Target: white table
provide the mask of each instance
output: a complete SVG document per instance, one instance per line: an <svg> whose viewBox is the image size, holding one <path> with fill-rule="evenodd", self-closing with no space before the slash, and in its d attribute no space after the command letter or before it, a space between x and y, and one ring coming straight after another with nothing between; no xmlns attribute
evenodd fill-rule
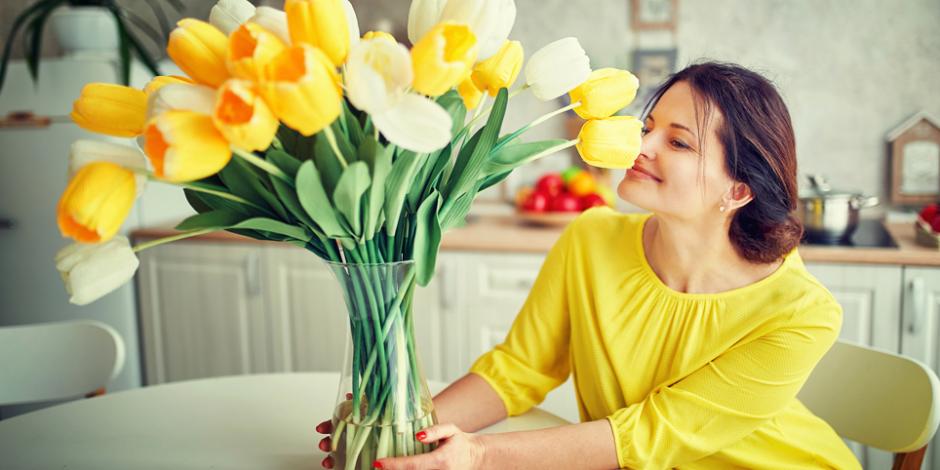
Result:
<svg viewBox="0 0 940 470"><path fill-rule="evenodd" d="M339 379L337 373L299 373L226 377L174 383L110 394L96 398L80 400L0 421L0 468L5 470L38 469L100 470L115 469L319 469L325 454L317 448L321 436L314 427L331 416ZM568 422L543 410L534 409L525 415L508 419L482 432L504 432L564 425ZM445 384L429 383L433 394L444 388Z"/></svg>

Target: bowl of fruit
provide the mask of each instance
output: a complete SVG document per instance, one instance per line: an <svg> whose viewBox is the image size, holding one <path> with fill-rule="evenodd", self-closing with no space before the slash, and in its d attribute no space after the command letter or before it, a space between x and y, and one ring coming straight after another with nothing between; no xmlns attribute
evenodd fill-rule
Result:
<svg viewBox="0 0 940 470"><path fill-rule="evenodd" d="M929 204L919 212L917 221L915 222L916 240L919 244L940 249L940 206L937 204Z"/></svg>
<svg viewBox="0 0 940 470"><path fill-rule="evenodd" d="M526 223L547 226L563 226L570 222L586 209L598 206L613 206L615 202L613 191L605 185L599 183L590 172L580 167L573 166L560 173L548 173L541 176L533 187L523 187L518 190L515 200L517 214L520 220Z"/></svg>

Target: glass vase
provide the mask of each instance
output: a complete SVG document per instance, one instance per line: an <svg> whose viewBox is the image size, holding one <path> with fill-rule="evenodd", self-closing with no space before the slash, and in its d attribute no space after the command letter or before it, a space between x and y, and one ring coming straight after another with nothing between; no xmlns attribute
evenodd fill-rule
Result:
<svg viewBox="0 0 940 470"><path fill-rule="evenodd" d="M386 457L415 455L432 451L437 445L425 445L415 439L416 432L437 423L432 400L418 357L414 336L413 301L415 286L415 269L413 261L390 263L364 264L327 262L342 289L349 319L346 352L332 420L333 428L331 453L335 469L372 469L374 460Z"/></svg>

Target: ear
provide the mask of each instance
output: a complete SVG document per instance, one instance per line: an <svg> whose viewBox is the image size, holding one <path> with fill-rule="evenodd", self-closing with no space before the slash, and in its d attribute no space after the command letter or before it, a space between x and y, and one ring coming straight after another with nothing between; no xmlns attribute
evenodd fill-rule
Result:
<svg viewBox="0 0 940 470"><path fill-rule="evenodd" d="M729 189L725 196L725 204L730 211L736 210L746 205L753 200L753 197L749 186L744 183L735 181Z"/></svg>

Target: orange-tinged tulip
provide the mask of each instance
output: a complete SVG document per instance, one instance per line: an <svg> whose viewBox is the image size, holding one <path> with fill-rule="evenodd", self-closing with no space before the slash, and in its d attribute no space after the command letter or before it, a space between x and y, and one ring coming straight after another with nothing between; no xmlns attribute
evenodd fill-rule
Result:
<svg viewBox="0 0 940 470"><path fill-rule="evenodd" d="M170 75L166 76L157 76L150 80L143 90L148 97L164 86L171 84L184 84L191 85L196 83L195 81L187 77L175 75Z"/></svg>
<svg viewBox="0 0 940 470"><path fill-rule="evenodd" d="M221 133L230 144L236 147L250 151L267 149L273 140L279 126L279 122L265 102L256 92L254 83L243 80L229 80L219 88L212 120Z"/></svg>
<svg viewBox="0 0 940 470"><path fill-rule="evenodd" d="M614 116L609 118L590 120L583 125L578 137L577 150L584 161L590 165L602 168L620 169L632 167L640 151L642 122L633 116Z"/></svg>
<svg viewBox="0 0 940 470"><path fill-rule="evenodd" d="M139 135L142 131L146 120L147 96L143 91L130 87L105 83L90 83L84 86L78 99L74 102L71 117L76 124L85 129L93 132L120 137L133 137Z"/></svg>
<svg viewBox="0 0 940 470"><path fill-rule="evenodd" d="M167 48L168 55L188 76L200 83L214 87L221 85L230 76L226 63L226 54L228 46L228 39L223 32L206 22L190 18L186 18L179 21L170 36Z"/></svg>
<svg viewBox="0 0 940 470"><path fill-rule="evenodd" d="M84 243L97 243L109 240L117 233L133 206L136 196L136 186L134 172L112 162L95 162L82 167L70 181L60 199L57 208L57 223L62 235Z"/></svg>
<svg viewBox="0 0 940 470"><path fill-rule="evenodd" d="M582 119L603 119L611 116L631 103L635 97L639 86L639 81L634 75L627 71L613 68L603 68L591 72L586 81L569 92L571 103L580 102L580 106L573 109Z"/></svg>
<svg viewBox="0 0 940 470"><path fill-rule="evenodd" d="M299 44L286 49L265 67L260 89L266 101L280 121L306 136L315 134L334 121L340 114L342 107L342 91L340 87L340 78L329 58L320 50L305 44Z"/></svg>
<svg viewBox="0 0 940 470"><path fill-rule="evenodd" d="M187 182L211 176L224 168L231 158L231 152L228 142L214 125L211 116L184 110L171 110L163 113L149 121L144 132L144 150L153 168L156 176L171 182Z"/></svg>
<svg viewBox="0 0 940 470"><path fill-rule="evenodd" d="M227 58L228 68L232 75L239 78L249 80L258 80L263 67L287 47L275 34L254 23L249 22L243 24L234 31L229 38L229 44Z"/></svg>
<svg viewBox="0 0 940 470"><path fill-rule="evenodd" d="M495 55L475 65L472 74L472 79L478 88L486 91L492 96L496 96L500 88L509 88L515 81L521 71L524 55L522 46L519 41L506 41Z"/></svg>
<svg viewBox="0 0 940 470"><path fill-rule="evenodd" d="M456 88L464 103L465 107L469 110L475 109L479 104L483 96L483 90L479 89L471 78L467 78Z"/></svg>
<svg viewBox="0 0 940 470"><path fill-rule="evenodd" d="M413 87L417 92L434 97L439 96L456 86L469 76L477 56L477 43L473 33L466 25L447 22L434 26L411 50L414 73Z"/></svg>
<svg viewBox="0 0 940 470"><path fill-rule="evenodd" d="M342 0L287 0L284 7L287 17L288 27L292 44L307 44L321 49L336 66L341 65L345 60L350 48L349 26L344 6Z"/></svg>

